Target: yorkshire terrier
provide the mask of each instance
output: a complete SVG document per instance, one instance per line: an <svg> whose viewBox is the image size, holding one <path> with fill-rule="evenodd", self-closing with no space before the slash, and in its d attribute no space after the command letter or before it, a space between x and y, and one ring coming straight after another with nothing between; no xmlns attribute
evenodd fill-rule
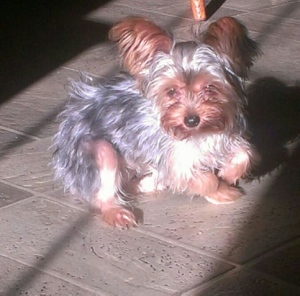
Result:
<svg viewBox="0 0 300 296"><path fill-rule="evenodd" d="M166 190L173 193L183 193L191 196L200 195L215 204L232 203L244 193L236 184L239 179L248 174L251 167L258 159L257 154L247 138L247 128L244 107L247 102L244 91L244 85L248 71L259 52L258 45L248 35L246 27L233 18L225 17L211 23L204 32L195 33L195 40L186 42L178 42L164 30L146 19L135 17L130 17L113 26L109 33L110 40L117 42L122 63L127 72L105 80L95 79L88 75L83 76L79 82L72 82L69 101L65 109L61 114L62 122L52 143L55 148L53 159L56 178L62 179L65 189L89 201L92 206L100 211L105 222L113 226L128 227L137 225L137 220L127 203L129 197L147 193L154 193Z"/></svg>

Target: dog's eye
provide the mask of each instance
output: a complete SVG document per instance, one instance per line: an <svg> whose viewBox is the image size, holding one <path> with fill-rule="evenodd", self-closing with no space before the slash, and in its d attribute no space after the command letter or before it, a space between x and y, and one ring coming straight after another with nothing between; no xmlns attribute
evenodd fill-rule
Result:
<svg viewBox="0 0 300 296"><path fill-rule="evenodd" d="M214 90L214 86L212 85L206 85L205 88L206 91L210 91Z"/></svg>
<svg viewBox="0 0 300 296"><path fill-rule="evenodd" d="M204 86L198 94L198 95L202 100L206 101L210 101L214 100L215 95L217 92L216 86L212 84L208 84Z"/></svg>
<svg viewBox="0 0 300 296"><path fill-rule="evenodd" d="M167 91L167 95L170 97L174 97L177 93L176 89L174 88L172 88Z"/></svg>

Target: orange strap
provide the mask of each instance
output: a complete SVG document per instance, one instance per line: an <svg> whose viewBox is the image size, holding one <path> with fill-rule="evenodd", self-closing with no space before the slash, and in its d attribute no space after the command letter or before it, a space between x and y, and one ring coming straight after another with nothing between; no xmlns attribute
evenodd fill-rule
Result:
<svg viewBox="0 0 300 296"><path fill-rule="evenodd" d="M193 14L195 20L205 20L206 18L205 4L204 0L190 0Z"/></svg>

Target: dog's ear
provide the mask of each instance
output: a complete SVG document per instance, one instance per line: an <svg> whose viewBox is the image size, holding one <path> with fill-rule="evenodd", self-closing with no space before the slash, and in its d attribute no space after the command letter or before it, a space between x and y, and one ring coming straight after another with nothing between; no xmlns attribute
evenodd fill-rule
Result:
<svg viewBox="0 0 300 296"><path fill-rule="evenodd" d="M171 37L162 29L153 23L145 19L138 17L128 17L123 20L112 27L109 32L109 38L110 40L118 43L118 47L121 57L123 66L135 77L139 79L142 74L148 67L157 52L162 52L169 53L171 49L173 41Z"/></svg>
<svg viewBox="0 0 300 296"><path fill-rule="evenodd" d="M233 71L240 77L246 78L250 67L252 66L255 59L261 52L257 43L249 37L247 28L235 19L231 17L223 17L215 22L211 23L206 30L199 36L202 42L211 46L220 56L228 61Z"/></svg>

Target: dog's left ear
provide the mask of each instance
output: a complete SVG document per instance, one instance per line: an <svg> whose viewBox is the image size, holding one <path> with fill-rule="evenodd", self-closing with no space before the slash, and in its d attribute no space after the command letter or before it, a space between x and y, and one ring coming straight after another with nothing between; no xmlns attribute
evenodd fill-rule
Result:
<svg viewBox="0 0 300 296"><path fill-rule="evenodd" d="M111 41L118 42L118 48L122 59L122 63L129 72L131 74L137 79L141 79L143 75L142 73L146 70L157 52L162 52L169 53L171 49L173 42L172 38L162 29L153 23L145 19L138 17L128 17L123 20L112 27L109 32L109 38Z"/></svg>
<svg viewBox="0 0 300 296"><path fill-rule="evenodd" d="M240 77L246 78L250 67L252 66L255 59L261 52L257 43L249 37L247 28L235 19L231 17L223 17L215 22L211 23L206 31L205 31L199 36L202 42L211 46L220 56L228 61L233 71Z"/></svg>

